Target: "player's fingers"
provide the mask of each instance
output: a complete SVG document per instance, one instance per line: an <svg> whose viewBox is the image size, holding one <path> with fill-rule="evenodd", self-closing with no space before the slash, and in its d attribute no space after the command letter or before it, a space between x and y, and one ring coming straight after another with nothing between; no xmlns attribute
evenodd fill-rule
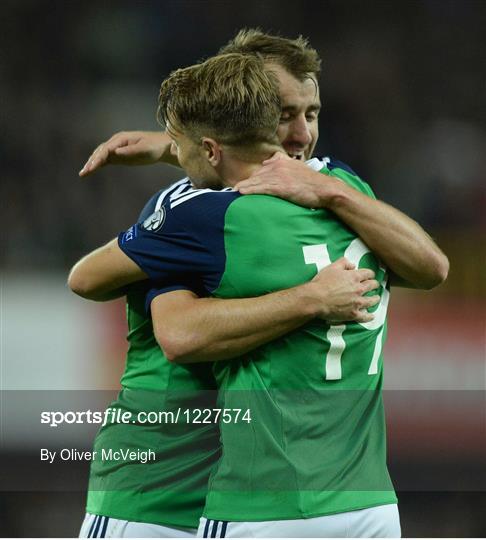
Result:
<svg viewBox="0 0 486 540"><path fill-rule="evenodd" d="M94 154L92 159L90 163L91 167L91 169L96 168L103 164L107 161L110 152L108 148L104 147L102 148L101 148Z"/></svg>
<svg viewBox="0 0 486 540"><path fill-rule="evenodd" d="M362 309L367 309L372 307L378 304L380 300L380 296L378 295L372 295L374 296L367 297L363 297L361 302L362 304Z"/></svg>
<svg viewBox="0 0 486 540"><path fill-rule="evenodd" d="M84 177L88 175L90 173L89 166L89 162L87 162L81 169L78 173L78 174L80 177Z"/></svg>
<svg viewBox="0 0 486 540"><path fill-rule="evenodd" d="M93 159L98 158L101 156L107 156L112 148L112 143L111 145L109 141L99 145L95 150L91 156Z"/></svg>
<svg viewBox="0 0 486 540"><path fill-rule="evenodd" d="M356 317L355 321L363 323L372 321L374 319L374 315L372 313L368 313L365 309L365 311L360 311L358 316Z"/></svg>
<svg viewBox="0 0 486 540"><path fill-rule="evenodd" d="M359 276L360 281L365 281L370 279L374 279L375 275L375 273L372 269L363 268L358 270L357 271Z"/></svg>
<svg viewBox="0 0 486 540"><path fill-rule="evenodd" d="M233 189L236 191L240 191L241 188L244 188L248 186L248 181L244 180L246 181L239 182L233 186Z"/></svg>
<svg viewBox="0 0 486 540"><path fill-rule="evenodd" d="M271 156L271 157L267 159L262 162L263 165L272 163L281 158L279 158L279 154L277 151L276 153Z"/></svg>
<svg viewBox="0 0 486 540"><path fill-rule="evenodd" d="M86 176L94 171L100 167L107 161L108 153L104 147L101 144L91 155L79 173L80 176Z"/></svg>
<svg viewBox="0 0 486 540"><path fill-rule="evenodd" d="M135 138L124 135L120 135L111 138L108 142L104 143L104 149L110 153L115 152L119 148L125 147L138 144L140 140L139 138Z"/></svg>
<svg viewBox="0 0 486 540"><path fill-rule="evenodd" d="M100 144L93 152L79 173L80 176L86 176L104 165L108 162L110 154L114 154L118 155L118 149L135 145L139 142L140 139L137 134L133 134L121 132L114 135L107 141ZM121 155L124 154L122 150Z"/></svg>
<svg viewBox="0 0 486 540"><path fill-rule="evenodd" d="M131 144L127 143L127 145L121 146L118 147L114 149L114 153L118 156L125 156L140 155L140 154L145 152L145 149L141 147L138 143L136 144Z"/></svg>
<svg viewBox="0 0 486 540"><path fill-rule="evenodd" d="M99 164L97 157L93 157L93 153L89 158L87 162L83 165L83 167L79 172L79 176L86 176L91 173L98 168Z"/></svg>
<svg viewBox="0 0 486 540"><path fill-rule="evenodd" d="M260 185L261 181L258 176L255 175L255 176L237 183L234 187L234 189L239 190L241 189L239 188L245 189Z"/></svg>
<svg viewBox="0 0 486 540"><path fill-rule="evenodd" d="M285 159L287 156L287 155L279 151L276 151L271 157L267 159L262 162L263 165L271 163L277 161L281 159Z"/></svg>
<svg viewBox="0 0 486 540"><path fill-rule="evenodd" d="M106 164L110 153L103 149L95 155L92 159L88 161L87 165L85 167L87 175L88 174L92 173Z"/></svg>
<svg viewBox="0 0 486 540"><path fill-rule="evenodd" d="M335 262L336 265L341 267L344 269L349 270L353 270L355 269L355 265L349 261L346 257L342 257Z"/></svg>
<svg viewBox="0 0 486 540"><path fill-rule="evenodd" d="M79 176L83 178L90 175L103 165L99 164L95 164L93 165L90 161L90 163L84 166L79 172Z"/></svg>
<svg viewBox="0 0 486 540"><path fill-rule="evenodd" d="M123 146L130 143L131 141L140 139L137 133L124 132L120 132L115 134L109 139L103 143L104 146L112 150L119 146Z"/></svg>
<svg viewBox="0 0 486 540"><path fill-rule="evenodd" d="M269 186L262 184L256 184L251 186L245 187L238 189L238 191L242 194L275 194L275 190L274 190Z"/></svg>
<svg viewBox="0 0 486 540"><path fill-rule="evenodd" d="M373 279L372 279L362 282L364 289L364 290L363 294L379 288L379 284L377 280Z"/></svg>
<svg viewBox="0 0 486 540"><path fill-rule="evenodd" d="M251 180L245 181L245 184L241 183L236 186L239 192L243 194L267 194L278 195L279 191L277 186L270 182L266 180L256 178Z"/></svg>

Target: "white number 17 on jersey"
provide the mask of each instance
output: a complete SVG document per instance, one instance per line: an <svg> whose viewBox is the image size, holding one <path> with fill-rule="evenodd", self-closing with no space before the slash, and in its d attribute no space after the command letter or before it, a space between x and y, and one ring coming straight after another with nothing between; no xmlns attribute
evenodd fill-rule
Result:
<svg viewBox="0 0 486 540"><path fill-rule="evenodd" d="M346 346L343 336L347 324L330 325L326 336L330 343L330 347L327 353L325 363L326 380L338 380L342 378L341 359ZM376 375L378 371L378 361L381 353L383 332L390 292L386 289L387 275L384 267L379 266L385 273L380 285L383 287L381 299L372 321L359 324L368 330L373 330L381 328L376 337L374 350L367 375ZM327 244L303 246L304 259L306 264L315 264L318 272L327 266L331 264ZM357 238L350 243L343 255L358 268L361 257L371 251L361 239Z"/></svg>

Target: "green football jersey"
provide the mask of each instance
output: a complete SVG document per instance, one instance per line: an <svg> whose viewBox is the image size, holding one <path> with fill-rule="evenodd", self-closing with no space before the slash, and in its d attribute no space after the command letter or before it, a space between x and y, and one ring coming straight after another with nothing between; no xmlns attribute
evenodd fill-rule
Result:
<svg viewBox="0 0 486 540"><path fill-rule="evenodd" d="M228 416L219 418L223 453L211 476L204 514L208 519L234 521L261 521L306 518L397 502L386 466L386 436L382 398L383 370L382 349L386 334L386 313L389 295L386 270L361 240L329 211L303 208L278 198L257 195L243 196L231 191L194 190L171 198L163 208L157 228L138 226L120 236L119 245L154 280L167 281L182 273L194 275L194 282L219 298L255 297L309 281L322 268L343 256L358 266L371 268L376 272L381 299L372 322L334 324L316 320L237 359L216 363L214 368L220 391L219 399ZM332 174L370 196L370 187L339 164L328 162L321 171Z"/></svg>
<svg viewBox="0 0 486 540"><path fill-rule="evenodd" d="M198 424L189 422L183 411L215 407L216 387L210 364L181 366L168 362L155 339L151 319L146 310L147 281L131 287L127 297L128 340L129 344L125 371L121 380L122 389L115 401L109 405L112 410L120 411L113 420L102 427L96 437L94 445L94 457L91 466L86 512L129 521L151 523L169 526L197 528L204 504L210 471L220 454L219 432L216 423ZM150 215L159 197L159 193L147 206ZM127 413L126 421L120 423L121 413Z"/></svg>

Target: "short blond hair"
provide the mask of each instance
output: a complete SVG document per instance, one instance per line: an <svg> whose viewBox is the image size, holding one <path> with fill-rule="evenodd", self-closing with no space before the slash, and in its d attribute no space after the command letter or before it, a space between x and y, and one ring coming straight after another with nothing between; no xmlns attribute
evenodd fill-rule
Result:
<svg viewBox="0 0 486 540"><path fill-rule="evenodd" d="M300 35L295 39L290 39L275 35L265 33L259 28L241 29L235 37L219 50L219 54L237 53L259 55L266 61L275 63L280 65L301 82L308 78L310 73L317 79L319 76L321 68L321 60L316 50L311 47L307 39Z"/></svg>
<svg viewBox="0 0 486 540"><path fill-rule="evenodd" d="M157 117L162 125L170 124L198 142L202 136L210 136L224 144L236 146L246 146L266 142L273 144L278 142L276 133L281 112L281 104L276 76L272 73L265 70L263 59L258 55L247 55L232 53L213 57L199 64L175 71L161 84Z"/></svg>

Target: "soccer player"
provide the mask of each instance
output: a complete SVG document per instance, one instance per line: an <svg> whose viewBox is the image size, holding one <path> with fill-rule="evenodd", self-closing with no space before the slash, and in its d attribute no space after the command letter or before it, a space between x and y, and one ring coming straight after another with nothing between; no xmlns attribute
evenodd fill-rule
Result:
<svg viewBox="0 0 486 540"><path fill-rule="evenodd" d="M227 353L229 357L238 353L238 347L251 346L247 341L254 338L261 343L268 339L269 321L280 318L283 298L290 300L289 296L278 298L272 308L270 301L265 306L269 313L263 313L263 304L251 313L250 307L262 299L253 299L243 304L241 300L231 301L210 304L210 299L195 300L195 295L186 291L164 295L177 303L176 318L167 319L164 326L158 325L159 331L164 330L162 337L171 357L198 356ZM383 205L371 208L371 201L367 198L365 206L358 207L356 201L343 199L341 194L341 217L355 222L351 224L387 262L403 280L415 286L428 288L442 280L447 262L440 252L417 225ZM295 75L296 65L318 74L318 56L301 40L288 40L254 31L243 31L229 44L229 48L262 53L278 66L285 66L285 70L279 74L280 84L284 107L283 121L279 126L279 135L285 148L293 155L309 157L317 139L317 125L315 92L303 96L295 78L287 77L289 72ZM134 134L116 136L108 143L113 145L110 151L102 144L93 162L96 169L120 143L129 145L115 152L135 151L134 160L153 160L155 155L164 155L164 159L171 160L167 153L167 134ZM261 170L260 179L276 177L284 179L288 197L299 195L299 183L292 185L289 171L302 164L295 161L271 160ZM302 167L298 172L299 182L307 182L306 195L315 199L314 190L322 186L322 175L317 179L312 170ZM334 291L336 282L343 287L350 280L352 273L328 267L326 278L329 283L328 296ZM99 299L107 296L89 275L87 280L76 285L85 295L88 291ZM136 358L136 354L142 354L142 347L151 348L156 358L157 353L150 340L141 339L138 347L130 347L129 357ZM183 324L196 325L202 330L191 334L191 340L187 340ZM344 308L357 310L351 301L352 295L348 290L349 305L341 305L339 314L343 316ZM143 326L139 324L129 333L132 340ZM133 515L138 513L135 505L127 505ZM135 376L123 380L129 384L136 380ZM143 310L139 309L137 315L143 320ZM145 521L143 513L135 521ZM131 294L129 299L129 307L135 295ZM227 318L233 308L234 318ZM382 221L382 227L376 222L379 217ZM172 497L171 502L177 503L177 497ZM133 367L138 362L127 362ZM246 329L237 328L245 323ZM160 516L153 522L160 523ZM353 302L359 297L355 294ZM152 306L158 302L159 296Z"/></svg>
<svg viewBox="0 0 486 540"><path fill-rule="evenodd" d="M175 416L178 410L214 408L215 386L210 367L206 365L181 366L167 362L154 338L151 321L145 313L146 282L128 289L129 348L126 369L122 379L122 391L110 408L131 414L128 423L110 422L100 430L95 442L96 459L92 462L86 517L80 535L84 537L104 537L108 536L173 537L194 536L202 512L210 469L219 455L219 438L215 423L197 424L190 421L161 425L148 425L140 414L158 411ZM321 272L316 279L288 290L249 300L224 301L225 318L230 309L235 319L226 324L225 333L231 332L233 327L244 336L238 340L229 335L230 346L226 346L223 339L219 343L226 358L259 345L292 330L317 316L333 319L370 321L374 317L363 310L377 303L378 297L362 298L363 294L377 287L370 270L352 270L353 266L342 260ZM176 194L190 196L191 185L185 180L153 197L138 220L154 231L161 225L162 213L152 212L160 199ZM275 134L281 109L275 87L273 108L262 107L273 127L273 137L270 155L279 147ZM80 292L87 275L81 271L86 265L82 262L72 271L69 282L72 288ZM249 140L255 136L253 124L258 124L260 113L259 109L243 118ZM144 463L124 455L122 451L148 452L155 451L155 458ZM109 251L100 250L89 256L87 260L102 258L112 268L121 269L124 265L114 265ZM201 298L204 307L218 317L221 301ZM120 293L109 291L97 291L93 298L103 301ZM246 81L253 84L257 96L262 80L248 77ZM116 290L122 283L113 278L109 285ZM242 107L252 104L243 100ZM265 73L260 66L257 74Z"/></svg>
<svg viewBox="0 0 486 540"><path fill-rule="evenodd" d="M307 206L325 207L335 213L364 240L367 244L391 269L391 284L422 289L430 289L442 283L448 274L448 259L433 241L417 223L389 205L363 197L355 190L348 190L344 184L336 184L334 197L322 197L323 175L303 162L311 158L318 139L318 117L320 106L318 81L321 61L316 51L301 37L294 40L264 33L255 29L246 29L241 31L221 49L220 53L260 54L278 77L282 107L281 119L278 128L278 137L283 148L292 161L275 158L265 161L262 167L251 176L251 182L237 185L242 193L265 191ZM118 133L97 147L80 172L80 176L88 176L106 164L152 164L162 162L178 165L177 157L171 153L171 139L166 132L143 132L136 131ZM86 288L95 291L98 285L94 276ZM197 346L211 347L210 336Z"/></svg>
<svg viewBox="0 0 486 540"><path fill-rule="evenodd" d="M80 537L194 537L204 505L210 471L220 454L219 432L215 423L196 423L194 418L176 425L171 424L178 410L202 410L216 407L216 385L209 365L180 365L168 362L154 336L152 321L145 307L149 285L145 282L127 287L128 348L125 371L121 380L122 389L110 408L131 414L129 423L108 422L98 433L93 450L97 453L91 467L86 516L80 533ZM221 354L228 358L241 351L253 348L297 327L316 316L334 319L370 320L372 316L360 310L376 303L377 297L362 298L363 294L377 287L372 272L366 269L352 270L353 266L342 260L322 270L311 282L286 290L247 300L224 301L206 298L198 299L209 320L218 320L221 339L217 343ZM110 451L156 451L156 458L143 463L122 457L114 459L109 456ZM171 416L161 425L137 421L137 414L161 411ZM139 218L141 222L157 223L150 214L154 207L148 206ZM70 281L72 289L79 291L80 286L75 273ZM106 294L98 300L112 297ZM164 321L157 321L160 329Z"/></svg>
<svg viewBox="0 0 486 540"><path fill-rule="evenodd" d="M260 388L263 394L253 392L244 399L267 420L249 431L236 424L223 425L224 456L211 483L206 516L219 522L204 521L204 531L216 534L247 535L249 525L218 523L224 519L239 522L261 520L252 530L259 535L282 535L282 524L265 522L278 518L285 521L286 535L320 535L324 532L351 530L360 535L397 533L397 509L389 508L394 499L384 460L384 435L380 392L381 378L381 346L384 338L387 295L384 271L361 241L327 212L306 210L276 199L262 203L228 191L194 190L181 184L159 198L152 218L130 229L123 237L122 246L154 280L168 281L192 274L191 284L222 295L251 295L280 286L286 281L299 282L306 273L305 265L324 266L341 251L358 263L367 258L382 274L381 290L382 298L375 321L358 325L331 325L324 329L310 326L288 338L275 348L262 350L245 359L238 370L226 364L218 371L225 390L225 405L239 404L228 390ZM208 92L192 90L200 87L197 76L202 66L180 72L169 79L161 94L163 111L173 125L171 130L179 162L196 176L211 184L221 182L231 185L255 170L264 154L271 150L257 137L252 138L261 145L249 148L237 136L242 134L234 125L222 120L222 112L230 109L223 96L204 97ZM316 164L366 192L370 188L330 164ZM302 366L303 376L296 377L294 353L302 347L310 361ZM298 518L340 513L340 519L306 520L306 530ZM249 271L257 262L265 262L265 267L256 266L264 278L256 282ZM241 448L244 434L250 435L251 460ZM126 259L126 267L137 279L146 276ZM357 353L369 357L369 368L363 372L363 362L352 358ZM298 435L311 429L313 442L301 441ZM321 415L331 403L337 410L323 420ZM344 511L374 506L378 507L363 514ZM255 224L266 255L254 241ZM270 490L258 483L261 477L274 483ZM297 422L294 409L298 404L304 426ZM343 394L326 395L330 389L349 389ZM324 455L315 452L336 439ZM341 364L346 357L349 365L344 376ZM267 463L264 458L267 451L276 459ZM286 392L288 383L298 395ZM284 233L275 230L275 222L279 223ZM261 235L270 224L270 234ZM364 472L363 465L366 461L370 470ZM328 228L321 227L324 216ZM215 88L214 77L208 87ZM324 381L340 381L330 385Z"/></svg>

